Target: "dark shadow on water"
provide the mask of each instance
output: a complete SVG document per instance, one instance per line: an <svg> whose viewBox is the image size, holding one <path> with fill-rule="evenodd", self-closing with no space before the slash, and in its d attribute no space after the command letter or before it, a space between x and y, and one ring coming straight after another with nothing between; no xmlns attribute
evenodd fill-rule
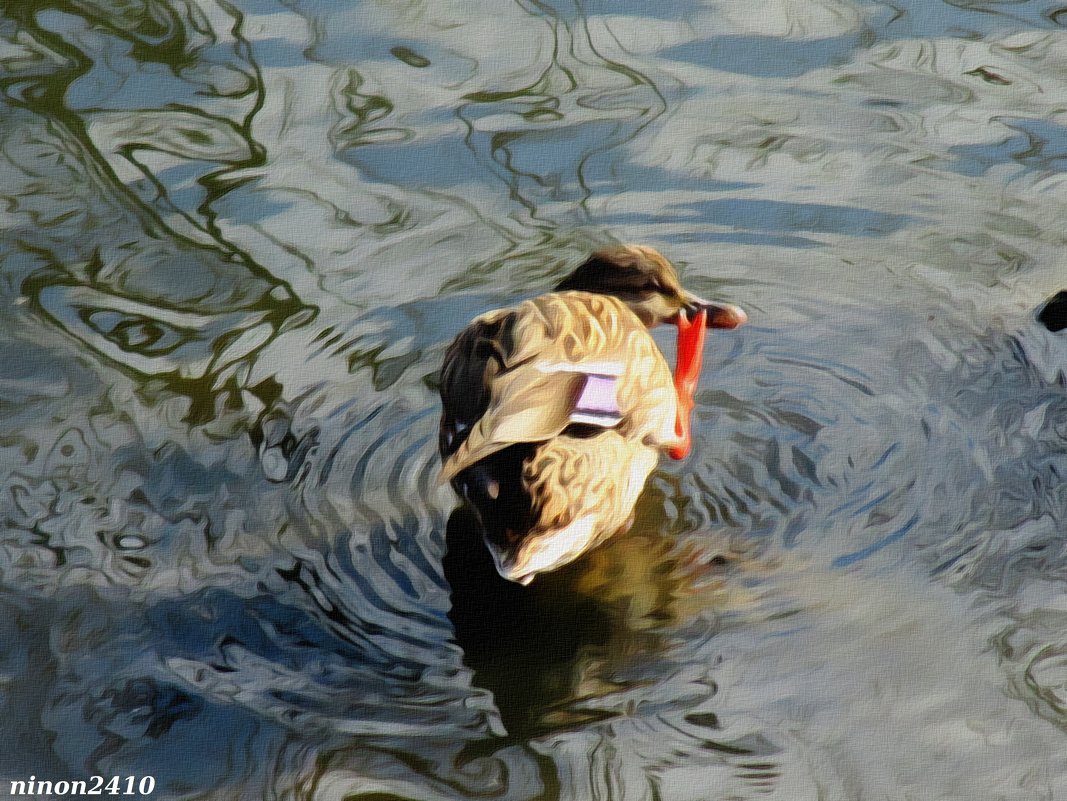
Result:
<svg viewBox="0 0 1067 801"><path fill-rule="evenodd" d="M447 553L443 561L444 574L452 589L452 606L449 616L468 665L474 672L474 683L492 692L503 722L512 738L527 739L547 729L545 714L565 704L572 696L574 675L581 655L588 649L606 647L616 624L609 610L587 596L568 591L568 570L539 578L527 588L499 577L482 539L476 519L468 509L456 509L449 518L446 534Z"/></svg>

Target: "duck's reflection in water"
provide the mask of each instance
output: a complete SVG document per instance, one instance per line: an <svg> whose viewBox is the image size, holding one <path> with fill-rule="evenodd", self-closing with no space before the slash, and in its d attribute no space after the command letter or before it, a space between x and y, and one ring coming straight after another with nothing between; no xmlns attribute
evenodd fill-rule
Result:
<svg viewBox="0 0 1067 801"><path fill-rule="evenodd" d="M616 537L565 568L540 576L527 588L499 577L481 537L476 519L467 509L458 509L449 517L444 571L452 590L451 620L468 666L474 671L474 683L492 692L503 723L510 736L525 740L554 730L575 728L619 714L618 704L598 702L634 688L664 681L677 669L670 654L675 632L698 617L705 626L715 627L717 597L725 593L738 556L709 535L707 547L685 546L646 517L655 501L647 500L638 506L638 522L629 533Z"/></svg>

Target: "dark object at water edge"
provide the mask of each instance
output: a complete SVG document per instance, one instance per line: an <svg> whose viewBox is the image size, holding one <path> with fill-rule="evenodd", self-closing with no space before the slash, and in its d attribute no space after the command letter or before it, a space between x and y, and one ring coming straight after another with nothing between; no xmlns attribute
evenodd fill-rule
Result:
<svg viewBox="0 0 1067 801"><path fill-rule="evenodd" d="M1037 318L1050 332L1059 332L1067 327L1067 290L1061 290L1048 300L1038 313Z"/></svg>

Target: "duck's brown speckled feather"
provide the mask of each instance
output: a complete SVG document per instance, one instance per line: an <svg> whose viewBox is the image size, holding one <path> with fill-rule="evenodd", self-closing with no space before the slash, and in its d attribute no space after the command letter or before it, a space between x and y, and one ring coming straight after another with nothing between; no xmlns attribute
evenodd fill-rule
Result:
<svg viewBox="0 0 1067 801"><path fill-rule="evenodd" d="M581 292L557 292L531 299L511 308L490 312L476 319L453 343L446 354L441 377L441 393L445 412L441 426L442 480L446 481L494 453L514 444L545 442L558 436L570 425L576 399L587 374L617 374L616 395L621 420L613 430L632 448L657 451L673 442L677 399L668 365L643 324L623 302L611 296Z"/></svg>

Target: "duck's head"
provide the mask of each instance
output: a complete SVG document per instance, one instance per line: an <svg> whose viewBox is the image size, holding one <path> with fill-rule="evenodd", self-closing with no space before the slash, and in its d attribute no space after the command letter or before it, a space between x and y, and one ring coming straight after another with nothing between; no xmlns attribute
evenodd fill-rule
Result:
<svg viewBox="0 0 1067 801"><path fill-rule="evenodd" d="M691 319L702 310L706 312L706 326L710 328L733 329L747 321L747 314L737 306L705 300L683 289L673 266L658 252L652 248L634 245L622 245L603 249L594 253L569 276L555 287L556 291L582 291L613 296L622 301L649 327L666 323L676 324L682 316Z"/></svg>

